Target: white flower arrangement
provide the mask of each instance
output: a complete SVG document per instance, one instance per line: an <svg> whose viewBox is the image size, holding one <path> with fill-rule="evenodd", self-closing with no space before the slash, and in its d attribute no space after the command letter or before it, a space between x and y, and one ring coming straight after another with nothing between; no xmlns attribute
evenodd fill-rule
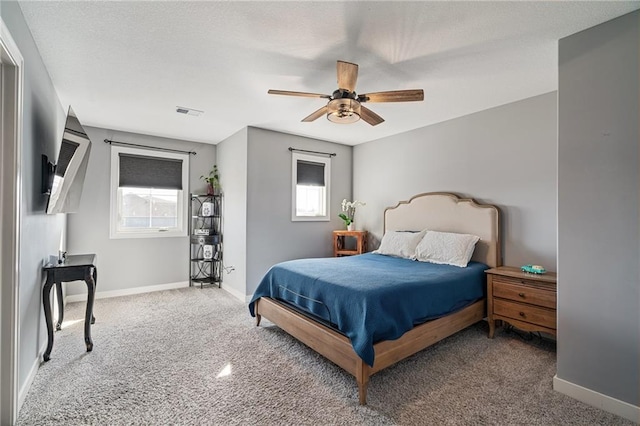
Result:
<svg viewBox="0 0 640 426"><path fill-rule="evenodd" d="M343 213L340 213L339 216L345 223L346 226L348 226L354 222L355 213L356 211L356 207L366 205L366 203L356 200L352 202L345 199L343 199L342 204L342 209Z"/></svg>

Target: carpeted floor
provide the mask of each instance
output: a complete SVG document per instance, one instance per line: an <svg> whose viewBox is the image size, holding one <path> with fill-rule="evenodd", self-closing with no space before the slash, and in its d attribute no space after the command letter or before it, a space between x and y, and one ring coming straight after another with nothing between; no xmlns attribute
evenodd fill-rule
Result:
<svg viewBox="0 0 640 426"><path fill-rule="evenodd" d="M215 288L190 288L116 298L96 300L95 308L96 322L92 329L94 351L86 354L83 341L83 303L71 303L66 308L64 329L56 333L50 361L42 365L19 413L19 425L446 425L632 425L625 420L576 401L552 390L552 378L556 369L554 345L548 341L538 340L527 342L500 329L493 340L488 339L486 322L473 326L372 377L369 386L367 407L358 406L356 380L336 366L265 321L257 328L246 307L223 290Z"/></svg>

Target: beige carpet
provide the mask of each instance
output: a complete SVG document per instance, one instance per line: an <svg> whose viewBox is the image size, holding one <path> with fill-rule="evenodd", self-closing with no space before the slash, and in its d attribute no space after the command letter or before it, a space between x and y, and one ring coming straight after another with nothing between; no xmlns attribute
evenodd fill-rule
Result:
<svg viewBox="0 0 640 426"><path fill-rule="evenodd" d="M95 313L97 320L93 327L94 351L86 354L83 341L83 303L69 304L66 309L64 329L56 334L50 362L42 364L19 415L18 425L421 425L617 425L632 424L620 418L573 400L552 390L552 378L555 373L555 352L553 343L536 339L527 343L516 335L498 331L495 340L488 339L485 322L471 327L372 377L369 387L367 407L358 406L356 381L336 366L268 323L256 328L246 306L218 288L191 288L95 301Z"/></svg>

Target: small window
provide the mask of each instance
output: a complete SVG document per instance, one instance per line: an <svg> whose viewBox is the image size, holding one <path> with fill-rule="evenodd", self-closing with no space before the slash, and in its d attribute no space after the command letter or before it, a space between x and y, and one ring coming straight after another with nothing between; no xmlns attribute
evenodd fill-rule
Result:
<svg viewBox="0 0 640 426"><path fill-rule="evenodd" d="M111 150L111 219L110 234L111 238L139 238L187 236L187 219L186 215L188 198L188 155L113 146Z"/></svg>
<svg viewBox="0 0 640 426"><path fill-rule="evenodd" d="M329 221L329 214L330 163L330 158L292 152L292 221Z"/></svg>

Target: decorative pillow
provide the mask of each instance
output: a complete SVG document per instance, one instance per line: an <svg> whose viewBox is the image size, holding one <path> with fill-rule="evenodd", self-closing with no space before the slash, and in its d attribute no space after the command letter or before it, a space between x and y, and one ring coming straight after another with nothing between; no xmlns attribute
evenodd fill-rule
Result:
<svg viewBox="0 0 640 426"><path fill-rule="evenodd" d="M395 256L415 260L415 250L417 245L424 236L426 231L415 232L401 231L389 231L384 234L379 248L372 253Z"/></svg>
<svg viewBox="0 0 640 426"><path fill-rule="evenodd" d="M429 262L439 264L447 264L462 267L466 267L472 256L476 244L480 238L476 235L428 231L417 245L415 253L417 261Z"/></svg>

